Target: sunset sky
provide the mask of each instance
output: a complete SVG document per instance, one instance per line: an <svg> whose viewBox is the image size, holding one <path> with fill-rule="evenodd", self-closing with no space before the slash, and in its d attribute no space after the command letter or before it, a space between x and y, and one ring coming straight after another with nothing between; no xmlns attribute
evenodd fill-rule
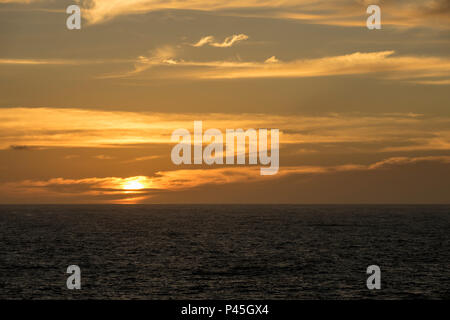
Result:
<svg viewBox="0 0 450 320"><path fill-rule="evenodd" d="M450 203L450 0L329 0L120 0L0 0L0 203L420 203ZM172 131L179 128L193 129L193 121L203 121L204 129L280 129L280 171L274 176L260 176L260 165L174 165L170 159ZM68 30L66 8L73 3L82 7L82 30ZM381 6L382 30L368 30L366 26L368 4Z"/></svg>

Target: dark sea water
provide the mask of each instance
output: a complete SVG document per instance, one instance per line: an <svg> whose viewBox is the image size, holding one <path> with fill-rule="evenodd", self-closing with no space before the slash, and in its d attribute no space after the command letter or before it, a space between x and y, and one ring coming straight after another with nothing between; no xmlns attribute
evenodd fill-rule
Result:
<svg viewBox="0 0 450 320"><path fill-rule="evenodd" d="M62 206L0 206L0 298L5 299L265 299L413 299L418 298L437 299L450 298L450 206L370 206L210 205ZM66 270L69 265L78 265L81 269L82 290L66 290ZM380 266L382 290L369 291L366 286L366 268L373 264Z"/></svg>

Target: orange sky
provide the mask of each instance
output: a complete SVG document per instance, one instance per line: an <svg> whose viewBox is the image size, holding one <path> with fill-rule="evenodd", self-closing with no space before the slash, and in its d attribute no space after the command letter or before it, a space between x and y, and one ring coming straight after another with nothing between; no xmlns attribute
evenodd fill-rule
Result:
<svg viewBox="0 0 450 320"><path fill-rule="evenodd" d="M0 203L448 203L450 194L450 4L447 0L377 1L382 11L382 30L369 30L365 27L367 0L316 1L312 0L176 1L127 0L53 1L0 0L0 191ZM179 128L193 129L193 121L203 121L203 129L280 129L280 170L276 176L260 176L260 166L238 165L174 165L170 159L172 131ZM65 24L67 6L75 3L82 7L82 29L69 31Z"/></svg>

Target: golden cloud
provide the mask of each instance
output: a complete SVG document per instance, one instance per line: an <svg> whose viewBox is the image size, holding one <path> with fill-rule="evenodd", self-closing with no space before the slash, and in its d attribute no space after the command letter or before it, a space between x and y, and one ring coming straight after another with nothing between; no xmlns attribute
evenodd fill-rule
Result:
<svg viewBox="0 0 450 320"><path fill-rule="evenodd" d="M333 166L306 166L284 167L280 169L279 174L271 176L261 176L258 167L228 167L213 169L178 170L157 172L153 177L141 176L124 178L116 177L73 179L56 178L42 181L36 180L27 180L0 184L0 190L6 193L25 194L49 194L55 196L69 196L73 195L89 196L93 199L97 198L101 200L106 198L107 201L114 200L120 202L137 202L151 197L161 192L169 192L180 191L208 185L223 185L237 183L252 183L271 180L275 180L295 175L320 175L341 172L364 171L385 170L397 166L425 163L433 163L450 164L450 156L430 156L426 157L400 157L390 158L368 165L352 164Z"/></svg>
<svg viewBox="0 0 450 320"><path fill-rule="evenodd" d="M262 62L222 61L197 62L177 59L173 51L166 48L160 50L148 57L141 56L136 60L134 70L112 75L105 75L101 78L124 78L138 75L152 67L161 66L176 68L176 73L169 69L166 73L158 72L158 77L196 79L234 79L257 78L297 78L351 75L371 75L386 79L397 80L427 84L446 84L450 77L450 59L441 57L396 56L394 51L387 51L364 53L358 52L345 55L310 59L295 60L286 62L280 60L273 56Z"/></svg>
<svg viewBox="0 0 450 320"><path fill-rule="evenodd" d="M280 129L280 144L313 144L362 143L375 142L383 145L383 149L375 151L394 151L387 148L412 148L418 150L450 150L450 117L434 117L412 114L381 114L375 115L353 114L331 114L319 116L290 115L242 114L188 114L109 111L69 108L0 108L0 148L8 150L12 146L24 146L28 149L39 147L113 147L154 143L159 144L172 144L170 138L173 131L180 128L185 128L192 131L194 120L204 120L204 129L216 128L224 132L227 128L242 129L257 128Z"/></svg>
<svg viewBox="0 0 450 320"><path fill-rule="evenodd" d="M165 1L143 0L90 0L85 2L86 19L91 24L101 23L122 15L139 14L160 10L171 9L206 11L215 12L219 14L229 15L301 20L312 23L347 26L365 26L366 9L369 4L377 4L382 7L383 25L406 26L421 26L439 28L448 28L450 17L448 0L424 0L412 1L400 0L396 1L334 0L327 1L301 0L232 0L225 1L219 0L181 0Z"/></svg>
<svg viewBox="0 0 450 320"><path fill-rule="evenodd" d="M239 34L237 35L233 35L225 38L223 42L216 42L214 37L212 36L207 36L200 39L197 43L193 44L192 45L192 46L197 47L201 47L205 45L209 45L214 47L223 48L231 47L235 44L242 41L246 40L250 37L244 34Z"/></svg>

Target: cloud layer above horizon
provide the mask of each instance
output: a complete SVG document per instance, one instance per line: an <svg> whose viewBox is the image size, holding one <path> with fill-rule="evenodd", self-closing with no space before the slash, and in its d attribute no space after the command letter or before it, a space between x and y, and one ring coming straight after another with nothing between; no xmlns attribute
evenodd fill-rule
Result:
<svg viewBox="0 0 450 320"><path fill-rule="evenodd" d="M446 203L450 192L450 96L447 89L450 84L450 4L449 0L377 1L355 0L275 0L213 1L98 0L76 1L82 8L82 30L67 30L65 7L75 1L27 0L0 0L1 41L0 70L0 203L348 203ZM193 121L203 121L203 129L280 129L280 172L273 177L260 177L260 166L190 165L175 166L170 159L172 131L181 127L193 131ZM365 26L368 4L381 5L382 30L368 30Z"/></svg>

